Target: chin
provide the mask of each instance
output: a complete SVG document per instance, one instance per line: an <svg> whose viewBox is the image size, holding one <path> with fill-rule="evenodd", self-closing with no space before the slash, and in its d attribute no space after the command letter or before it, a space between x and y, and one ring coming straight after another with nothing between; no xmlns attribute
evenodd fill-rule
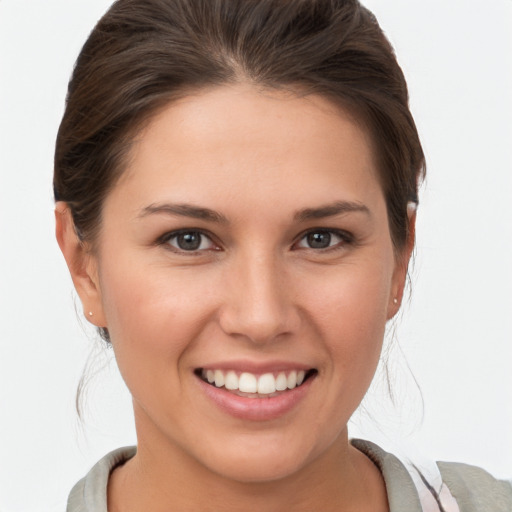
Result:
<svg viewBox="0 0 512 512"><path fill-rule="evenodd" d="M282 480L301 471L307 464L305 460L292 457L287 457L286 455L273 453L266 456L253 456L250 458L237 458L223 462L217 461L216 468L210 468L225 479L245 484L266 483Z"/></svg>
<svg viewBox="0 0 512 512"><path fill-rule="evenodd" d="M259 437L252 434L249 439L240 439L231 443L227 449L225 444L222 451L214 449L209 451L208 456L199 461L211 471L226 479L242 483L267 483L284 479L300 472L326 451L328 447L311 446L311 442L306 439L297 439L293 441L287 441L278 436L274 439L270 436Z"/></svg>

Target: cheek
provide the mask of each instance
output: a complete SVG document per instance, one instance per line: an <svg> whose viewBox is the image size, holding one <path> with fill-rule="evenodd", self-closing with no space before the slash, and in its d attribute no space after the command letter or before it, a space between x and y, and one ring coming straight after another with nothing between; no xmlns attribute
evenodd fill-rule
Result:
<svg viewBox="0 0 512 512"><path fill-rule="evenodd" d="M336 379L344 379L348 375L354 376L354 382L362 381L371 379L379 358L386 325L393 264L387 264L385 256L381 261L372 258L371 264L348 265L340 267L327 279L316 279L311 281L308 310L315 311L315 324L326 344L336 367ZM323 286L318 286L321 281Z"/></svg>
<svg viewBox="0 0 512 512"><path fill-rule="evenodd" d="M346 265L329 271L329 275L323 278L316 273L307 287L312 291L308 294L311 305L309 309L317 311L319 316L324 318L326 324L337 325L344 331L348 330L354 333L359 332L363 337L370 336L374 329L380 330L385 324L391 286L392 270L388 270L389 266L381 265L378 260L367 265L362 264Z"/></svg>
<svg viewBox="0 0 512 512"><path fill-rule="evenodd" d="M137 272L133 265L129 273L123 272L122 261L111 268L104 268L104 277L101 281L103 304L109 331L118 364L126 381L135 384L141 374L156 375L160 369L168 373L170 367L176 367L186 350L192 346L199 333L209 319L212 310L209 294L203 288L201 280L191 280L186 273L175 272L171 275L168 269L146 267L144 272ZM173 378L178 375L173 372L168 376Z"/></svg>

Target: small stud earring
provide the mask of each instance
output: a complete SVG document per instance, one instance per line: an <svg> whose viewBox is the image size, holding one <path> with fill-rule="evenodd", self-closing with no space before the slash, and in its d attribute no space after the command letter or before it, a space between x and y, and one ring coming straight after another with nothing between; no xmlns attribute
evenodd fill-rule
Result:
<svg viewBox="0 0 512 512"><path fill-rule="evenodd" d="M93 312L90 311L88 314L91 318L93 316Z"/></svg>
<svg viewBox="0 0 512 512"><path fill-rule="evenodd" d="M398 300L399 299L395 298L394 297L393 302L395 305L398 304Z"/></svg>

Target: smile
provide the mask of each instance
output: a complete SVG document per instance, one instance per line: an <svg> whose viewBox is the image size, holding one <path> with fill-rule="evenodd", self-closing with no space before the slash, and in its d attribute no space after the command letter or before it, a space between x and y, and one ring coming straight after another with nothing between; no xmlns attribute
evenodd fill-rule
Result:
<svg viewBox="0 0 512 512"><path fill-rule="evenodd" d="M199 369L197 373L203 381L217 388L221 388L244 397L251 398L271 398L279 395L286 391L295 389L300 386L310 377L317 371L313 369L307 371L303 370L298 370L284 371L273 373L270 372L259 375L248 372L238 372L234 370L206 369Z"/></svg>

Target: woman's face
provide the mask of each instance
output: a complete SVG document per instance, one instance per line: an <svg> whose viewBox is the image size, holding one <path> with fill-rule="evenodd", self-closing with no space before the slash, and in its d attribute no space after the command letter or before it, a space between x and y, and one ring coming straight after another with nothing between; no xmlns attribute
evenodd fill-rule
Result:
<svg viewBox="0 0 512 512"><path fill-rule="evenodd" d="M346 423L362 399L370 383L378 361L386 321L397 311L393 299L401 296L405 268L396 261L388 226L386 207L368 139L363 131L342 111L323 98L257 90L247 85L211 89L169 105L138 135L127 170L105 201L97 253L87 267L98 294L91 307L96 323L108 327L119 368L133 396L140 453L172 453L216 473L242 481L268 480L290 475L346 444Z"/></svg>

